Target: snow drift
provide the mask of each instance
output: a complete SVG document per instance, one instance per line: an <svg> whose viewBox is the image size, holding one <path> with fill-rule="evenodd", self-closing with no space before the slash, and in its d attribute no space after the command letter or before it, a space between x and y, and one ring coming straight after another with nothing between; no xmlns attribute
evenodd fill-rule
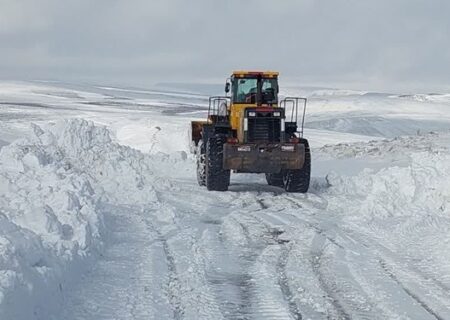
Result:
<svg viewBox="0 0 450 320"><path fill-rule="evenodd" d="M372 237L384 246L380 250L389 250L393 257L406 256L409 264L415 268L419 274L425 274L427 278L437 279L441 286L448 288L450 284L450 278L435 276L450 274L450 267L448 249L450 242L450 187L449 183L450 169L450 153L439 146L425 152L418 152L409 154L410 163L407 165L387 167L380 170L366 169L355 176L346 176L334 174L328 175L327 179L331 186L327 191L328 201L328 209L340 216L341 223L348 226L352 229L360 229L364 237ZM397 271L402 273L403 267L399 266Z"/></svg>
<svg viewBox="0 0 450 320"><path fill-rule="evenodd" d="M105 202L126 205L148 203L156 200L150 159L138 151L114 143L107 129L82 120L63 121L45 130L35 125L32 135L2 148L0 152L0 319L46 319L51 314L56 314L65 290L83 271L101 248L105 234L103 226Z"/></svg>

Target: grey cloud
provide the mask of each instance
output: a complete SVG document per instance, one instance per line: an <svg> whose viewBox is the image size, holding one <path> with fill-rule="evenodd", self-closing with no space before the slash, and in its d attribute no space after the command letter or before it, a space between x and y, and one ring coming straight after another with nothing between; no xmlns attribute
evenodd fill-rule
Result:
<svg viewBox="0 0 450 320"><path fill-rule="evenodd" d="M299 81L303 84L322 84L338 86L373 87L384 89L421 87L425 90L444 90L449 83L450 63L449 21L447 17L450 7L449 1L437 0L285 0L281 1L251 0L157 0L145 1L99 0L95 1L19 0L0 0L0 75L4 78L55 78L65 80L82 80L122 84L147 84L160 81L194 81L224 78L232 69L243 68L276 69L281 71L285 78Z"/></svg>

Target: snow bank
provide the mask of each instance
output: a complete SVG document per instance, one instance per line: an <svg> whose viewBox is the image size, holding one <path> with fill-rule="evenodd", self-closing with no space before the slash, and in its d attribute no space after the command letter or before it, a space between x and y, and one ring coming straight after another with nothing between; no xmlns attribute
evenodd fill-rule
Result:
<svg viewBox="0 0 450 320"><path fill-rule="evenodd" d="M331 186L328 191L328 209L340 215L343 225L350 225L352 229L360 229L362 234L376 239L397 256L413 257L408 262L422 273L438 279L445 274L450 274L450 173L450 152L437 151L410 153L411 163L404 167L389 167L376 172L368 169L353 177L330 174L327 179ZM450 286L450 278L440 280L446 286Z"/></svg>
<svg viewBox="0 0 450 320"><path fill-rule="evenodd" d="M332 174L327 177L336 194L358 198L361 205L357 206L358 216L351 216L359 220L363 215L370 219L374 219L398 216L410 216L415 214L426 215L431 214L444 215L450 217L450 207L447 203L450 199L450 186L449 182L450 172L450 155L435 153L411 153L411 165L404 167L391 167L383 169L377 172L367 169L355 177L340 176Z"/></svg>
<svg viewBox="0 0 450 320"><path fill-rule="evenodd" d="M450 94L413 94L411 95L392 95L388 97L393 98L397 98L411 100L421 102L431 102L448 103L450 100Z"/></svg>
<svg viewBox="0 0 450 320"><path fill-rule="evenodd" d="M431 133L420 134L413 136L402 136L391 139L378 140L374 140L366 142L357 142L347 143L329 144L315 150L316 152L315 156L321 158L331 159L371 157L384 157L387 155L409 155L410 153L423 152L446 152L448 149L448 141L450 141L450 134L447 132L439 132L441 133L429 132Z"/></svg>
<svg viewBox="0 0 450 320"><path fill-rule="evenodd" d="M49 314L55 314L67 288L80 274L88 263L102 247L104 233L103 224L105 204L131 205L149 203L156 200L156 193L153 187L159 180L153 176L151 159L136 150L113 143L107 129L82 120L72 120L59 123L46 130L34 125L33 135L4 147L0 151L0 319L47 319Z"/></svg>
<svg viewBox="0 0 450 320"><path fill-rule="evenodd" d="M450 141L450 131L436 133L432 132L421 135L398 137L388 140L380 140L347 144L327 145L316 150L316 158L346 159L350 161L363 160L367 162L372 159L377 159L384 162L384 168L374 170L367 168L355 176L339 175L333 172L327 176L327 180L334 187L329 190L333 200L334 196L351 198L361 204L353 206L359 212L355 216L345 213L346 217L359 219L364 216L371 220L382 217L407 216L416 213L446 215L450 218L450 208L446 204L450 198L450 150L448 146Z"/></svg>
<svg viewBox="0 0 450 320"><path fill-rule="evenodd" d="M81 265L82 261L101 247L102 217L98 210L98 200L87 175L80 172L71 165L65 155L67 151L59 145L56 136L34 126L34 136L18 141L2 148L0 155L0 319L30 319L42 317L55 309L62 298L61 292L66 284Z"/></svg>
<svg viewBox="0 0 450 320"><path fill-rule="evenodd" d="M104 127L96 127L93 123L81 120L71 120L60 123L50 130L56 138L56 145L61 148L68 165L81 172L88 173L95 188L99 190L108 202L123 204L144 204L156 200L156 194L154 188L153 172L151 158L136 150L113 142L109 130Z"/></svg>

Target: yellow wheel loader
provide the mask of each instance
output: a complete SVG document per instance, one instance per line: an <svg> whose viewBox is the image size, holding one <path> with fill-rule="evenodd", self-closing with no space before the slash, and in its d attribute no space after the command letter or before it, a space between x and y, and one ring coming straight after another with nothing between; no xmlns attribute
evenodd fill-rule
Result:
<svg viewBox="0 0 450 320"><path fill-rule="evenodd" d="M206 121L192 121L191 126L191 151L196 154L197 162L197 175L198 183L202 186L206 186L208 190L221 191L228 190L231 172L238 173L265 173L267 184L283 188L289 192L307 193L310 184L311 156L308 142L303 136L304 119L307 99L298 97L287 97L279 102L278 96L279 90L277 72L243 71L235 71L227 81L225 87L225 96L215 96L209 98L208 115Z"/></svg>

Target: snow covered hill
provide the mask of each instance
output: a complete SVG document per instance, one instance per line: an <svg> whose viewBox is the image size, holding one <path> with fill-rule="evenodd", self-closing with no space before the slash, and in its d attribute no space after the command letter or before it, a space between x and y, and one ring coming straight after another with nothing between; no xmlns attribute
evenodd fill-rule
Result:
<svg viewBox="0 0 450 320"><path fill-rule="evenodd" d="M313 180L311 192L305 195L284 193L281 189L267 186L261 175L234 175L229 192L208 192L196 184L193 158L188 154L187 129L190 119L204 117L207 99L202 90L144 90L36 83L9 83L0 83L0 319L351 319L450 319L450 112L450 102L445 95L424 95L408 96L325 89L289 88L284 94L304 94L310 97L306 134L313 146Z"/></svg>

